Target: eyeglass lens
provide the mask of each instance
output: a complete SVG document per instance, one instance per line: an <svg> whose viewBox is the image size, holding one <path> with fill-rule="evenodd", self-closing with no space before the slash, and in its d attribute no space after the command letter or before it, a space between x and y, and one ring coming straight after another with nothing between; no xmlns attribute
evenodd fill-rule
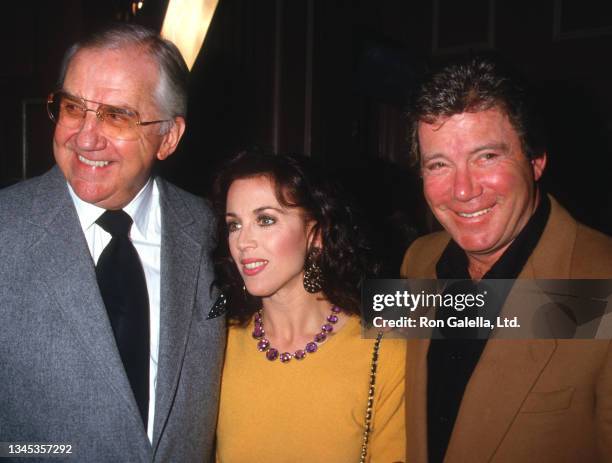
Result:
<svg viewBox="0 0 612 463"><path fill-rule="evenodd" d="M119 139L134 139L138 138L138 115L129 109L100 104L97 109L90 109L86 107L84 101L61 92L56 92L49 97L47 106L49 115L52 120L58 124L68 128L76 129L81 127L88 112L93 112L97 117L99 121L101 129L106 136Z"/></svg>

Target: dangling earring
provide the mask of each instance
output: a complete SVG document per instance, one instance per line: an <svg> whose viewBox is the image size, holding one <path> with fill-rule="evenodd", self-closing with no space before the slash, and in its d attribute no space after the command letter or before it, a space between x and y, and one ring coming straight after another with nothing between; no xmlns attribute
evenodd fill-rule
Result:
<svg viewBox="0 0 612 463"><path fill-rule="evenodd" d="M305 262L303 284L306 291L310 293L315 293L321 291L323 282L323 278L321 269L317 262L320 252L319 248L314 248L309 251Z"/></svg>

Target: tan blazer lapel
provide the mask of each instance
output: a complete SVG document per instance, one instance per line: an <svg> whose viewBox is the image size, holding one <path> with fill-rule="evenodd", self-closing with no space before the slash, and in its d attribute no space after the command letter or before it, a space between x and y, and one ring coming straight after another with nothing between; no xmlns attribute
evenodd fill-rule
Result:
<svg viewBox="0 0 612 463"><path fill-rule="evenodd" d="M524 401L557 347L556 340L493 340L488 342L477 366L466 388L447 452L445 461L490 461L518 413ZM570 254L576 235L576 221L550 196L551 206L551 214L540 241L520 274L518 279L553 278L570 278ZM559 252L560 248L567 252Z"/></svg>
<svg viewBox="0 0 612 463"><path fill-rule="evenodd" d="M541 238L518 278L562 279L569 279L571 275L571 258L576 239L577 229L577 222L559 205L555 199L550 196L551 208L550 216Z"/></svg>
<svg viewBox="0 0 612 463"><path fill-rule="evenodd" d="M430 339L408 339L407 344L406 371L406 415L407 449L406 461L413 463L428 463L427 441L427 355L430 344ZM411 262L423 262L422 256L417 257L406 255L400 271L402 278L436 278L435 263L448 241L448 235L439 232L428 244L427 249L436 248L440 252L434 252L435 256L423 265L412 265Z"/></svg>
<svg viewBox="0 0 612 463"><path fill-rule="evenodd" d="M466 388L449 444L445 459L446 463L472 461L490 461L516 417L527 396L537 381L557 347L556 340L493 340L488 342ZM577 225L573 219L550 195L551 214L541 239L518 278L571 278L571 254L576 237ZM410 340L408 344L406 393L407 399L407 462L427 463L427 352L430 344L429 340ZM425 277L435 278L435 264L450 237L444 233L428 235L419 248L411 248L405 257L401 271L403 278Z"/></svg>
<svg viewBox="0 0 612 463"><path fill-rule="evenodd" d="M524 341L502 340L491 340L487 344L480 360L467 386L450 441L445 460L449 462L478 461L489 461L516 417L526 397L554 352L557 344L555 340L536 340Z"/></svg>
<svg viewBox="0 0 612 463"><path fill-rule="evenodd" d="M427 450L427 354L430 343L430 339L411 339L407 341L406 388L406 417L407 439L407 461L413 463L427 463L428 459Z"/></svg>

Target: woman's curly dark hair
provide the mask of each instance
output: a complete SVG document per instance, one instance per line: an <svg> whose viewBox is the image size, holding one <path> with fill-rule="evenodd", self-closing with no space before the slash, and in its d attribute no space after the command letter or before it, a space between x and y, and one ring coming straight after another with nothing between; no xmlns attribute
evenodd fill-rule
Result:
<svg viewBox="0 0 612 463"><path fill-rule="evenodd" d="M376 274L378 266L373 260L370 246L357 222L355 211L337 187L330 182L308 157L293 155L274 155L244 150L228 161L217 174L213 187L213 202L218 221L218 241L214 256L217 279L215 283L227 299L227 316L231 323L245 324L261 306L261 299L250 295L244 290L243 281L229 252L228 235L225 219L227 193L234 180L263 176L268 177L274 185L276 198L283 207L297 207L303 209L306 219L314 222L312 233L321 235L322 251L315 255L323 277L322 292L330 302L352 313L359 313L361 286L365 278Z"/></svg>

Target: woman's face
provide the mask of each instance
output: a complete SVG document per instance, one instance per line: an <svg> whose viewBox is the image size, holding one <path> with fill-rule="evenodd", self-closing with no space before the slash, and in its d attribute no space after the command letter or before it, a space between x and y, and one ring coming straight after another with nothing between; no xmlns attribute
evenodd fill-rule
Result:
<svg viewBox="0 0 612 463"><path fill-rule="evenodd" d="M303 271L305 259L309 246L312 223L305 220L303 210L299 208L287 208L279 204L275 194L274 184L265 175L233 181L228 191L226 207L226 219L228 234L228 241L231 255L244 281L246 288L251 295L262 297L272 296L280 292L303 291Z"/></svg>

